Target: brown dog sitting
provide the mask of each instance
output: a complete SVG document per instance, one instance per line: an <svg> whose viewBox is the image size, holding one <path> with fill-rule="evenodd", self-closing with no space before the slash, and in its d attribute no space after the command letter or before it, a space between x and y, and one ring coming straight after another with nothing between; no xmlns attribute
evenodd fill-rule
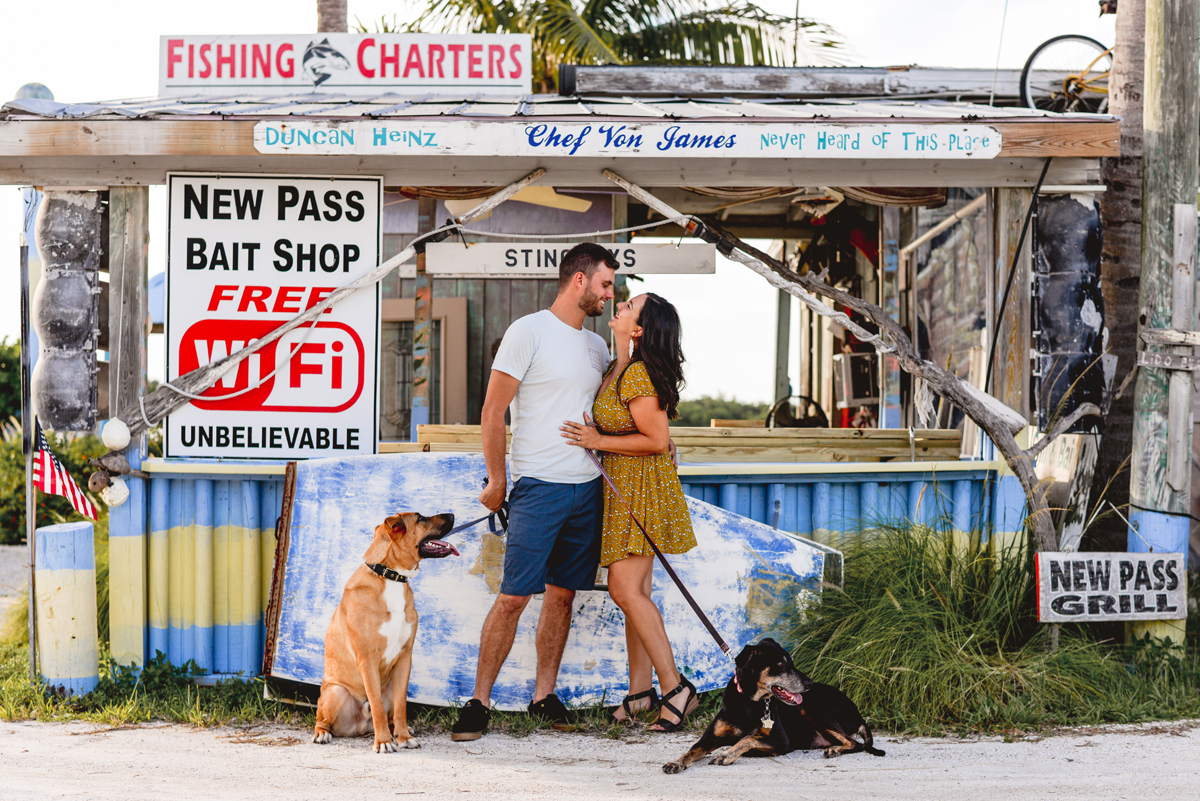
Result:
<svg viewBox="0 0 1200 801"><path fill-rule="evenodd" d="M454 546L440 540L453 527L454 515L444 514L428 518L412 512L390 516L374 530L374 539L364 555L364 562L352 575L326 632L324 674L317 711L313 743L329 743L333 737L362 736L373 728L375 753L386 753L420 746L407 727L406 705L413 644L417 630L418 619L408 578L416 574L422 558L439 558L458 553Z"/></svg>

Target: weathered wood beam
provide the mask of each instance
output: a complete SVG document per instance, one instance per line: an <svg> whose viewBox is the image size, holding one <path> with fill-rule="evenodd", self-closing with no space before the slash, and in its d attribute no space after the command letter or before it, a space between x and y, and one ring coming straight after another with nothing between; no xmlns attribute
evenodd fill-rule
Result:
<svg viewBox="0 0 1200 801"><path fill-rule="evenodd" d="M584 65L565 65L560 71L560 95L573 94L622 97L628 95L677 96L681 87L687 87L688 96L822 98L922 96L987 97L994 90L997 97L1016 97L1019 93L1021 69L968 69L917 67L719 67Z"/></svg>
<svg viewBox="0 0 1200 801"><path fill-rule="evenodd" d="M265 160L294 161L297 155L263 156L254 146L254 127L259 120L216 118L205 120L186 119L80 120L12 119L0 121L0 163L9 157L164 156L249 156ZM1094 158L1119 155L1120 122L1114 119L1097 121L983 118L971 123L991 125L1001 133L1000 158L1026 157L1031 158L1066 157ZM762 117L753 121L785 121L802 129L805 125L858 124L873 122L936 124L959 127L964 123L959 115L947 115L946 119L915 118L911 120L830 117L826 118ZM525 125L524 118L489 121L464 118L461 125L475 129L481 138L488 136L489 126ZM630 122L630 118L596 116L582 119L594 125L615 121ZM404 118L414 125L420 125L422 118ZM930 176L924 185L941 185ZM407 160L402 156L387 156L391 159ZM419 161L429 157L419 156L409 160ZM364 154L352 154L356 161ZM815 185L806 181L797 186ZM843 180L835 185L850 185ZM562 157L574 163L577 159Z"/></svg>
<svg viewBox="0 0 1200 801"><path fill-rule="evenodd" d="M385 185L503 186L540 167L547 170L547 183L559 188L592 187L601 182L601 170L614 167L643 187L709 186L713 187L845 185L860 187L903 187L936 185L946 187L1033 187L1044 160L1002 157L987 161L849 160L771 159L737 160L610 159L490 158L364 156L342 161L337 157L289 155L259 156L209 154L169 156L99 156L47 155L7 157L0 148L0 184L59 186L164 185L168 172L202 172L272 174L328 174L339 169L383 177ZM1097 184L1101 178L1097 159L1061 159L1054 160L1047 181L1057 185Z"/></svg>

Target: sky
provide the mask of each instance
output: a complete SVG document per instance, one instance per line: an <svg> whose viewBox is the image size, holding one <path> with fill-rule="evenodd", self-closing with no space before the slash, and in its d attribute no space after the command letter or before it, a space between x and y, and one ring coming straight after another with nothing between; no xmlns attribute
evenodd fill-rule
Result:
<svg viewBox="0 0 1200 801"><path fill-rule="evenodd" d="M10 98L27 82L44 83L58 99L69 103L155 95L157 87L158 37L167 34L240 34L301 33L315 30L316 0L257 3L240 0L205 0L202 14L191 4L144 0L109 0L104 3L58 0L52 3L8 3L4 11L7 55L0 67L0 98ZM798 0L799 13L829 24L845 38L858 63L869 66L906 65L989 68L1020 68L1037 44L1060 33L1081 33L1112 44L1115 17L1098 18L1096 0L971 0L844 0L838 4ZM690 354L687 397L722 395L751 403L772 400L774 380L775 294L761 279L742 267L724 261L715 276L652 276L642 287L662 294L679 306L684 326L684 351ZM20 190L0 185L0 232L0 280L0 337L16 338L19 332L18 238L22 217ZM151 188L150 273L162 272L165 259L165 192L161 186ZM403 20L410 5L382 0L348 0L349 17L366 23L396 14ZM163 345L155 340L149 351L151 377L162 378ZM796 0L760 0L760 5L778 14L796 13ZM794 376L798 358L793 346L791 362Z"/></svg>

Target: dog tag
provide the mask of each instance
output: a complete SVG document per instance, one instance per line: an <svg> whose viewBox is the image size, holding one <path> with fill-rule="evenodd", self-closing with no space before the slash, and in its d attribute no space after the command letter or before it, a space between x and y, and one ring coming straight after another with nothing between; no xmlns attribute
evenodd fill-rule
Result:
<svg viewBox="0 0 1200 801"><path fill-rule="evenodd" d="M773 728L774 722L769 713L769 712L761 719L761 727L765 734L769 734Z"/></svg>

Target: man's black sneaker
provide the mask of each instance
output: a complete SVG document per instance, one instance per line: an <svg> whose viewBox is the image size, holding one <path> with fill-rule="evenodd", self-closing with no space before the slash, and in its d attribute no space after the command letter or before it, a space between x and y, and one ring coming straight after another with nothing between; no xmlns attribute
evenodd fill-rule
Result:
<svg viewBox="0 0 1200 801"><path fill-rule="evenodd" d="M472 698L460 709L458 718L452 727L451 741L470 741L479 739L486 730L490 717L490 709L477 699Z"/></svg>
<svg viewBox="0 0 1200 801"><path fill-rule="evenodd" d="M528 710L530 715L550 722L553 728L563 730L568 729L576 723L577 713L566 708L556 694L552 694L539 701L529 703Z"/></svg>

